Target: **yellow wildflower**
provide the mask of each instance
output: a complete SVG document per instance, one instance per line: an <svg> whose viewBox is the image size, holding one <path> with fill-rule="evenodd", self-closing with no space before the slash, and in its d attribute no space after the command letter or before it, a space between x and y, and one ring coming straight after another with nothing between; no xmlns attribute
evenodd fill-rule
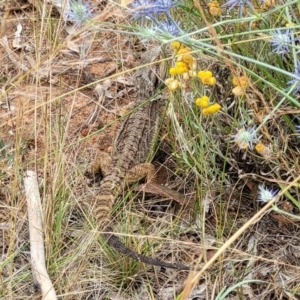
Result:
<svg viewBox="0 0 300 300"><path fill-rule="evenodd" d="M188 69L187 69L183 67L180 67L176 68L176 71L178 75L184 74L184 73L188 72Z"/></svg>
<svg viewBox="0 0 300 300"><path fill-rule="evenodd" d="M176 57L178 62L179 61L183 61L187 63L189 63L193 61L194 59L192 55L190 54L191 50L191 48L187 47L185 48L183 48L178 51Z"/></svg>
<svg viewBox="0 0 300 300"><path fill-rule="evenodd" d="M189 70L189 66L184 62L177 62L175 66L176 67L171 67L169 70L169 74L172 75L180 75L188 72Z"/></svg>
<svg viewBox="0 0 300 300"><path fill-rule="evenodd" d="M173 67L169 69L169 74L172 75L177 75L177 69Z"/></svg>
<svg viewBox="0 0 300 300"><path fill-rule="evenodd" d="M232 81L235 86L239 86L243 88L246 88L248 83L248 80L246 76L237 76L239 77L234 77Z"/></svg>
<svg viewBox="0 0 300 300"><path fill-rule="evenodd" d="M236 87L232 89L233 94L237 96L240 96L245 94L245 91L248 84L248 78L245 76L236 76L238 77L233 77L232 82Z"/></svg>
<svg viewBox="0 0 300 300"><path fill-rule="evenodd" d="M212 16L219 16L221 15L221 11L218 1L215 1L215 0L207 4L209 8L209 11Z"/></svg>
<svg viewBox="0 0 300 300"><path fill-rule="evenodd" d="M259 143L255 146L255 150L260 153L262 153L265 148L265 146L263 144Z"/></svg>
<svg viewBox="0 0 300 300"><path fill-rule="evenodd" d="M182 61L189 64L193 62L194 61L194 57L190 54L189 53L182 55Z"/></svg>
<svg viewBox="0 0 300 300"><path fill-rule="evenodd" d="M215 85L216 83L216 78L214 77L213 76L211 71L206 70L204 71L200 71L198 72L198 76L201 80L203 84L210 85Z"/></svg>
<svg viewBox="0 0 300 300"><path fill-rule="evenodd" d="M188 65L184 62L177 62L175 67L176 69L177 74L181 74L185 73L189 71L189 69Z"/></svg>
<svg viewBox="0 0 300 300"><path fill-rule="evenodd" d="M266 159L268 159L271 155L271 148L268 146L263 145L262 143L258 143L255 147L255 150Z"/></svg>
<svg viewBox="0 0 300 300"><path fill-rule="evenodd" d="M265 0L263 3L263 9L267 9L275 6L275 0Z"/></svg>
<svg viewBox="0 0 300 300"><path fill-rule="evenodd" d="M173 41L172 43L171 41L171 48L175 50L178 50L184 47L184 46L181 42L177 41Z"/></svg>
<svg viewBox="0 0 300 300"><path fill-rule="evenodd" d="M215 85L216 83L216 78L215 77L211 77L211 78L204 80L202 80L203 84L210 85Z"/></svg>
<svg viewBox="0 0 300 300"><path fill-rule="evenodd" d="M201 80L205 78L209 78L212 77L212 72L207 70L203 71L199 71L198 73L198 76Z"/></svg>
<svg viewBox="0 0 300 300"><path fill-rule="evenodd" d="M186 54L191 52L191 48L187 47L186 48L182 48L178 50L177 55L179 55Z"/></svg>
<svg viewBox="0 0 300 300"><path fill-rule="evenodd" d="M205 107L202 111L203 115L207 115L216 113L217 112L221 109L221 104L220 106L217 102L216 104L211 105L206 108Z"/></svg>
<svg viewBox="0 0 300 300"><path fill-rule="evenodd" d="M205 96L200 97L202 98L197 98L195 102L197 106L199 106L203 108L207 108L209 104L209 97Z"/></svg>

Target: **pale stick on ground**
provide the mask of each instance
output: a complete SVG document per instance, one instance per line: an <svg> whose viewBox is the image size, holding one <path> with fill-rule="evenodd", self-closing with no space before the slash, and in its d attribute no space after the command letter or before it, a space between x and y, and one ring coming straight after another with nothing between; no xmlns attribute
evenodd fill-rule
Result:
<svg viewBox="0 0 300 300"><path fill-rule="evenodd" d="M43 235L42 217L41 210L41 201L39 193L36 173L32 171L26 171L24 179L24 184L25 190L28 209L29 232L30 236L30 243L31 261L33 276L36 284L40 287L42 294L42 300L56 300L57 298L56 293L48 274L46 269L45 260L45 253Z"/></svg>

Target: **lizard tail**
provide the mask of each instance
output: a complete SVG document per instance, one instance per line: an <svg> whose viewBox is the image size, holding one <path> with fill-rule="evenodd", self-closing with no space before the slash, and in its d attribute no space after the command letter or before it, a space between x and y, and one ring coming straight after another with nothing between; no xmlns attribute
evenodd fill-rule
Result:
<svg viewBox="0 0 300 300"><path fill-rule="evenodd" d="M102 233L105 240L111 247L120 252L136 260L140 261L144 263L162 267L183 270L190 270L190 267L182 264L176 263L173 264L162 261L158 259L154 259L140 254L129 248L125 246L122 242L117 236L112 233L114 232L110 224L111 224L110 213L114 204L116 199L115 195L120 194L122 186L123 177L118 168L111 174L106 176L103 180L101 184L101 191L97 198L97 206L95 209L94 213L101 229L106 232L111 232L109 233Z"/></svg>
<svg viewBox="0 0 300 300"><path fill-rule="evenodd" d="M108 244L109 245L119 252L120 252L134 259L142 262L148 264L162 267L175 269L184 270L190 270L192 269L188 266L178 263L174 263L174 264L163 261L146 256L142 255L127 247L126 247L118 237L112 234L103 234L104 237ZM113 229L109 226L107 226L105 230L113 233Z"/></svg>

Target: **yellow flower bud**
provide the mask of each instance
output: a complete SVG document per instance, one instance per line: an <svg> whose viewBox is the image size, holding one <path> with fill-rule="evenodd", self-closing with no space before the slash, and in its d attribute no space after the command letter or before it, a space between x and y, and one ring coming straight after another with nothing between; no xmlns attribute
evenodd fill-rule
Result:
<svg viewBox="0 0 300 300"><path fill-rule="evenodd" d="M265 146L263 144L259 143L255 146L255 150L260 153L264 151L263 150L265 149Z"/></svg>
<svg viewBox="0 0 300 300"><path fill-rule="evenodd" d="M174 41L172 42L171 43L171 48L175 50L182 49L180 48L184 47L182 43L178 41Z"/></svg>
<svg viewBox="0 0 300 300"><path fill-rule="evenodd" d="M202 98L197 98L195 102L197 106L204 108L207 108L209 104L209 97L205 96L200 97Z"/></svg>
<svg viewBox="0 0 300 300"><path fill-rule="evenodd" d="M189 71L189 69L188 65L184 62L177 62L175 67L176 69L177 74L182 74Z"/></svg>
<svg viewBox="0 0 300 300"><path fill-rule="evenodd" d="M246 76L241 76L237 77L234 77L232 81L233 84L237 86L239 86L243 88L245 88L247 86L248 82L248 80Z"/></svg>
<svg viewBox="0 0 300 300"><path fill-rule="evenodd" d="M177 55L180 55L185 54L190 52L190 49L189 51L190 48L180 48L182 49L178 50Z"/></svg>
<svg viewBox="0 0 300 300"><path fill-rule="evenodd" d="M266 159L270 158L271 154L271 148L268 146L263 145L262 143L258 143L255 147L255 150L262 156Z"/></svg>
<svg viewBox="0 0 300 300"><path fill-rule="evenodd" d="M203 81L205 82L201 81L205 84L210 85L215 85L216 83L216 78L214 77L213 77L209 78L210 79Z"/></svg>
<svg viewBox="0 0 300 300"><path fill-rule="evenodd" d="M177 74L177 69L173 67L169 69L169 74L172 75L177 75L178 73Z"/></svg>
<svg viewBox="0 0 300 300"><path fill-rule="evenodd" d="M209 85L213 85L216 84L216 79L213 75L211 71L206 70L204 71L200 71L198 72L198 76L201 80L203 84Z"/></svg>
<svg viewBox="0 0 300 300"><path fill-rule="evenodd" d="M212 105L211 105L206 108L205 107L202 111L203 115L207 115L216 113L217 112L221 109L221 106L217 103Z"/></svg>
<svg viewBox="0 0 300 300"><path fill-rule="evenodd" d="M275 0L266 0L262 3L264 4L264 8L267 9L275 6L276 5Z"/></svg>
<svg viewBox="0 0 300 300"><path fill-rule="evenodd" d="M207 4L208 5L210 14L214 16L219 16L221 15L221 11L218 1L213 1Z"/></svg>
<svg viewBox="0 0 300 300"><path fill-rule="evenodd" d="M198 73L198 76L201 80L205 78L211 78L212 76L212 72L207 70L203 71L199 71Z"/></svg>
<svg viewBox="0 0 300 300"><path fill-rule="evenodd" d="M192 62L193 62L194 59L192 55L188 53L186 55L185 53L182 57L182 60L187 63L190 64Z"/></svg>
<svg viewBox="0 0 300 300"><path fill-rule="evenodd" d="M176 67L186 67L187 69L187 64L184 62L177 62L176 65Z"/></svg>

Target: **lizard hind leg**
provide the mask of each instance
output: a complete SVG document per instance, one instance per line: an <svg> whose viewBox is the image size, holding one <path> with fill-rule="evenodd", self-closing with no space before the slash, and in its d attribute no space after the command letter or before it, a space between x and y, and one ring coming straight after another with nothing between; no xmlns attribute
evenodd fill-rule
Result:
<svg viewBox="0 0 300 300"><path fill-rule="evenodd" d="M147 183L155 183L156 181L156 170L154 165L150 163L142 163L133 167L128 171L126 175L125 180L128 183L133 183L145 178Z"/></svg>
<svg viewBox="0 0 300 300"><path fill-rule="evenodd" d="M97 158L91 163L90 164L86 172L91 175L94 176L95 176L100 173L104 176L106 175L108 171L112 161L111 156L107 153L103 151L102 150L99 154L98 152Z"/></svg>

